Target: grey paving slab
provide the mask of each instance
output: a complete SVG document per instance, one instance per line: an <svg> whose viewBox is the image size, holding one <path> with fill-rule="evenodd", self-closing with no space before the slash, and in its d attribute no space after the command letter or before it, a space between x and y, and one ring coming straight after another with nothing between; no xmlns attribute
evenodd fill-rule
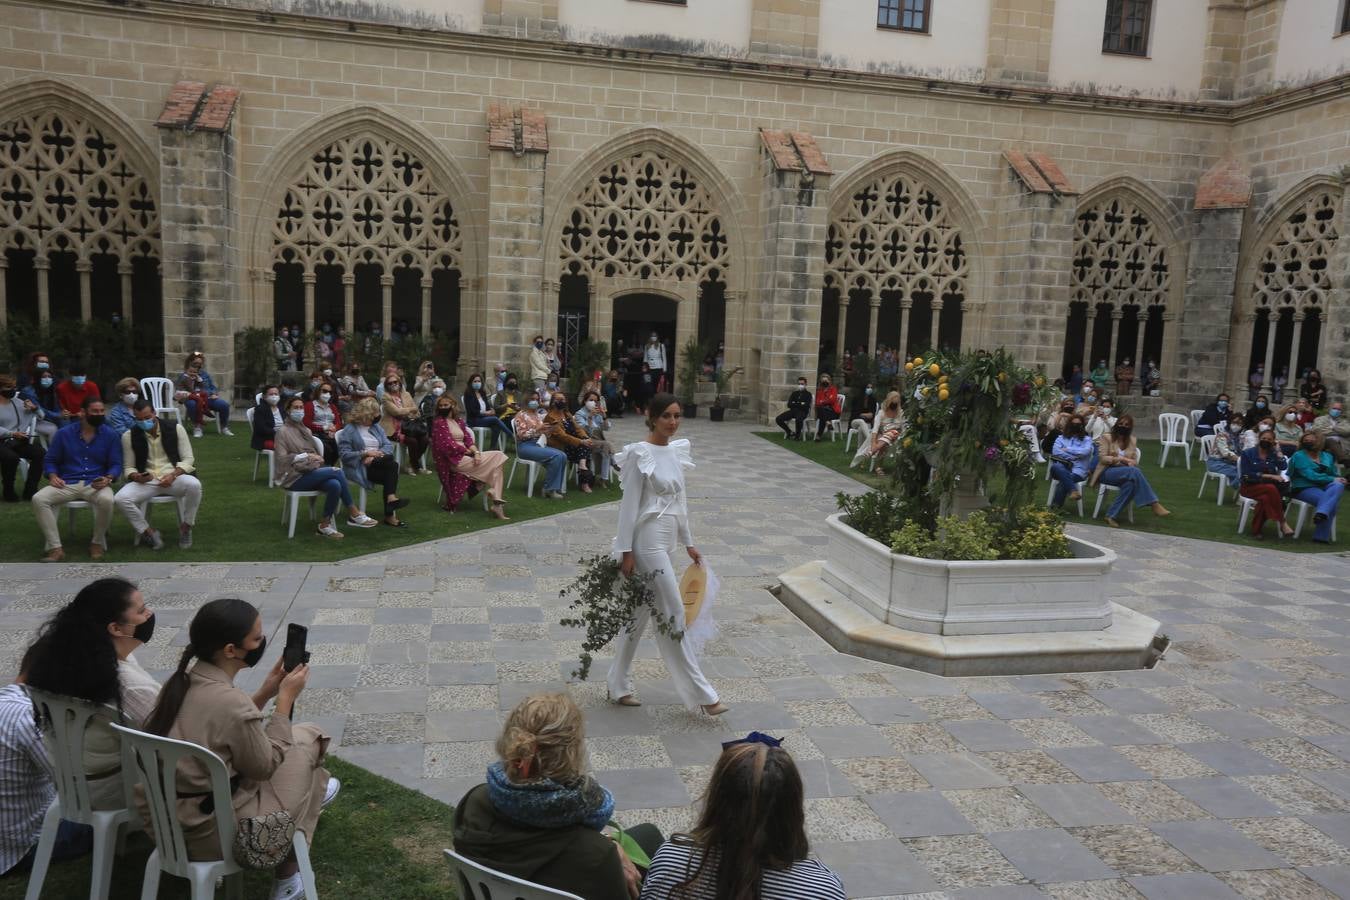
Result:
<svg viewBox="0 0 1350 900"><path fill-rule="evenodd" d="M919 837L931 835L963 834L977 831L976 827L949 801L937 791L912 791L903 793L873 794L866 797L865 801L897 837Z"/></svg>
<svg viewBox="0 0 1350 900"><path fill-rule="evenodd" d="M1285 864L1279 856L1266 850L1227 823L1215 820L1196 821L1153 824L1152 830L1204 868L1212 872L1251 869L1280 868Z"/></svg>
<svg viewBox="0 0 1350 900"><path fill-rule="evenodd" d="M1113 877L1116 873L1067 832L1056 827L989 834L988 840L1031 881L1039 883L1105 879Z"/></svg>
<svg viewBox="0 0 1350 900"><path fill-rule="evenodd" d="M1089 784L1024 784L1018 786L1019 791L1035 803L1060 825L1065 827L1121 824L1135 821L1135 817L1107 798L1097 785Z"/></svg>
<svg viewBox="0 0 1350 900"><path fill-rule="evenodd" d="M1210 875L1202 873L1188 873L1172 875L1142 876L1128 879L1128 883L1150 900L1241 900L1241 896L1221 881Z"/></svg>

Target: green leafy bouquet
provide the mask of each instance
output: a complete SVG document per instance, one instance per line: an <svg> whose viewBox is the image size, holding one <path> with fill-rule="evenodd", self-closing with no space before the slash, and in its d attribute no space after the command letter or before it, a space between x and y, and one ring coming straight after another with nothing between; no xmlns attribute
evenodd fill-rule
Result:
<svg viewBox="0 0 1350 900"><path fill-rule="evenodd" d="M562 599L571 598L568 608L572 615L562 618L559 623L565 627L585 628L586 633L579 656L579 668L572 672L572 677L584 681L588 679L594 653L612 642L622 630L631 630L643 606L649 610L658 633L679 642L685 634L675 616L664 616L656 602L653 586L656 573L635 573L627 578L621 574L619 561L606 553L578 560L583 569L575 580L559 592Z"/></svg>

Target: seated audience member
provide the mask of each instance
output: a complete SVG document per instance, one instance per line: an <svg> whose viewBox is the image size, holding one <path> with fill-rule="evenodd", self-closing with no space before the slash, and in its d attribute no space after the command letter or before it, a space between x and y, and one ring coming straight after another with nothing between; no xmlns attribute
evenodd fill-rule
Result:
<svg viewBox="0 0 1350 900"><path fill-rule="evenodd" d="M375 392L370 389L362 374L360 364L352 364L348 370L348 374L340 379L344 386L348 395L355 401L369 397L375 397Z"/></svg>
<svg viewBox="0 0 1350 900"><path fill-rule="evenodd" d="M1274 431L1262 430L1256 446L1243 452L1239 461L1240 485L1239 495L1257 501L1253 517L1252 536L1258 539L1262 538L1262 530L1267 520L1276 521L1283 536L1291 536L1294 530L1285 521L1282 498L1288 489L1289 480L1286 474L1288 463L1280 451Z"/></svg>
<svg viewBox="0 0 1350 900"><path fill-rule="evenodd" d="M504 388L495 394L491 399L494 414L504 423L511 425L513 418L525 404L527 396L519 390L517 376L508 372L505 381Z"/></svg>
<svg viewBox="0 0 1350 900"><path fill-rule="evenodd" d="M294 397L299 397L304 398L304 393L298 388L299 380L294 374L284 374L280 380L280 390L283 403L288 401Z"/></svg>
<svg viewBox="0 0 1350 900"><path fill-rule="evenodd" d="M127 726L140 728L151 713L160 691L160 684L140 666L133 653L151 640L155 629L155 616L136 585L120 577L101 578L85 586L42 626L30 650L26 683L31 687L119 709ZM86 730L84 760L91 798L95 809L121 808L125 800L119 738L107 724L115 718L96 716Z"/></svg>
<svg viewBox="0 0 1350 900"><path fill-rule="evenodd" d="M1216 399L1203 410L1200 419L1195 428L1195 437L1200 437L1213 434L1222 427L1224 423L1228 422L1232 413L1229 396L1225 393L1220 393Z"/></svg>
<svg viewBox="0 0 1350 900"><path fill-rule="evenodd" d="M592 389L583 393L579 407L574 416L577 423L590 437L594 444L593 461L597 461L597 477L608 484L613 464L614 451L612 446L605 438L605 432L609 426L601 395L597 389Z"/></svg>
<svg viewBox="0 0 1350 900"><path fill-rule="evenodd" d="M1323 449L1324 438L1316 432L1309 432L1302 437L1299 450L1289 459L1290 494L1294 498L1310 505L1315 509L1313 541L1320 543L1330 543L1332 526L1348 479L1340 476L1333 454Z"/></svg>
<svg viewBox="0 0 1350 900"><path fill-rule="evenodd" d="M1113 400L1106 398L1098 405L1085 414L1085 424L1089 438L1095 441L1111 432L1117 422Z"/></svg>
<svg viewBox="0 0 1350 900"><path fill-rule="evenodd" d="M431 431L431 446L437 471L445 493L445 509L454 513L470 487L470 481L487 489L491 513L497 519L506 520L503 487L506 456L502 451L483 451L475 446L473 433L464 420L456 398L452 396L443 396L438 399Z"/></svg>
<svg viewBox="0 0 1350 900"><path fill-rule="evenodd" d="M1296 415L1298 424L1306 430L1316 419L1317 415L1311 406L1308 400L1300 398L1294 401L1293 405Z"/></svg>
<svg viewBox="0 0 1350 900"><path fill-rule="evenodd" d="M70 366L66 378L56 385L55 392L59 407L67 422L79 417L84 401L89 398L102 400L98 385L87 378L87 367L82 363L77 361Z"/></svg>
<svg viewBox="0 0 1350 900"><path fill-rule="evenodd" d="M627 393L622 384L619 371L615 369L611 369L601 389L602 395L606 405L607 415L611 418L620 418L624 415Z"/></svg>
<svg viewBox="0 0 1350 900"><path fill-rule="evenodd" d="M24 363L17 376L17 385L20 390L37 385L43 374L52 375L52 371L49 354L43 351L32 351L27 356Z"/></svg>
<svg viewBox="0 0 1350 900"><path fill-rule="evenodd" d="M1066 397L1059 404L1057 409L1048 413L1045 422L1046 433L1042 441L1042 450L1044 454L1050 454L1058 437L1064 433L1068 420L1076 414L1076 406L1072 398ZM1083 420L1086 424L1086 416Z"/></svg>
<svg viewBox="0 0 1350 900"><path fill-rule="evenodd" d="M1328 396L1327 389L1323 381L1319 370L1310 368L1299 390L1299 397L1308 401L1315 411L1326 408Z"/></svg>
<svg viewBox="0 0 1350 900"><path fill-rule="evenodd" d="M269 385L263 387L260 401L254 408L252 425L251 448L258 451L273 449L276 431L280 429L284 421L281 408L282 392L280 385Z"/></svg>
<svg viewBox="0 0 1350 900"><path fill-rule="evenodd" d="M420 406L423 400L431 390L434 382L440 382L442 387L446 386L444 380L439 378L436 373L434 363L430 360L423 360L420 364L413 383L413 401Z"/></svg>
<svg viewBox="0 0 1350 900"><path fill-rule="evenodd" d="M1091 479L1091 483L1109 485L1117 488L1116 497L1106 514L1105 521L1112 527L1119 527L1118 519L1131 501L1137 506L1151 506L1155 516L1164 517L1171 514L1160 502L1139 465L1139 453L1133 433L1134 421L1132 415L1121 415L1108 434L1102 435L1097 441L1098 462Z"/></svg>
<svg viewBox="0 0 1350 900"><path fill-rule="evenodd" d="M48 369L38 371L30 384L20 388L18 395L25 404L25 408L30 408L37 414L36 434L49 443L64 421L55 387L56 382L55 375Z"/></svg>
<svg viewBox="0 0 1350 900"><path fill-rule="evenodd" d="M341 784L321 766L330 740L315 724L292 723L293 708L309 677L309 666L303 663L285 673L280 655L252 697L234 685L237 674L260 663L267 643L259 610L241 599L225 598L209 601L197 611L189 627L189 641L144 728L147 732L201 745L221 758L230 777L232 816L240 820L284 811L312 847L319 813L337 796ZM201 802L213 790L209 773L200 766L181 765L178 770L176 815L184 831L187 854L193 860L218 859L221 851L214 808ZM293 851L276 870L270 900L297 900L305 895ZM274 697L276 702L270 717L263 712ZM147 812L142 798L142 819Z"/></svg>
<svg viewBox="0 0 1350 900"><path fill-rule="evenodd" d="M696 826L687 834L676 833L656 853L644 880L640 900L747 900L805 898L812 900L844 900L845 894L840 878L820 861L810 857L805 825L803 784L792 757L775 739L754 731L744 739L725 743L704 793Z"/></svg>
<svg viewBox="0 0 1350 900"><path fill-rule="evenodd" d="M296 371L298 354L292 341L289 328L281 327L273 344L276 361L276 366L279 371Z"/></svg>
<svg viewBox="0 0 1350 900"><path fill-rule="evenodd" d="M381 375L375 387L376 395L376 399L382 402L385 388L385 382L392 376L396 376L403 384L403 376L402 369L396 361L392 360L386 360L381 368Z"/></svg>
<svg viewBox="0 0 1350 900"><path fill-rule="evenodd" d="M1088 479L1091 459L1094 451L1094 445L1086 435L1084 417L1075 412L1070 416L1065 424L1064 431L1054 442L1051 454L1051 476L1056 482L1051 504L1055 508L1062 507L1066 499L1071 502L1082 499L1078 484Z"/></svg>
<svg viewBox="0 0 1350 900"><path fill-rule="evenodd" d="M324 378L321 372L316 370L310 374L301 393L302 398L307 402L313 399L323 387L324 382Z"/></svg>
<svg viewBox="0 0 1350 900"><path fill-rule="evenodd" d="M176 397L184 403L188 419L193 422L193 438L202 438L202 423L204 418L216 417L220 425L220 433L225 436L234 436L229 427L230 403L221 397L213 380L204 367L204 356L197 351L186 356L184 371L178 376L176 386Z"/></svg>
<svg viewBox="0 0 1350 900"><path fill-rule="evenodd" d="M591 455L598 445L568 411L566 396L560 391L555 391L551 396L551 403L544 420L549 446L562 450L577 468L580 491L591 494L594 481L594 473L591 467Z"/></svg>
<svg viewBox="0 0 1350 900"><path fill-rule="evenodd" d="M496 449L505 450L507 440L514 437L509 425L496 416L485 385L483 376L479 373L473 373L468 380L463 399L463 408L466 421L470 428L488 428L494 436Z"/></svg>
<svg viewBox="0 0 1350 900"><path fill-rule="evenodd" d="M107 532L114 506L111 484L120 476L123 464L121 437L105 423L105 407L101 400L87 397L77 420L61 428L53 439L44 460L44 468L49 484L34 494L32 502L37 522L45 538L43 562L60 562L65 557L57 521L57 512L72 500L87 501L93 509L94 521L90 549L91 559L103 559Z"/></svg>
<svg viewBox="0 0 1350 900"><path fill-rule="evenodd" d="M124 434L129 430L134 427L135 417L133 406L140 397L140 387L138 379L131 377L121 379L116 383L115 390L117 399L109 406L107 416L107 424L120 434Z"/></svg>
<svg viewBox="0 0 1350 900"><path fill-rule="evenodd" d="M1241 454L1246 448L1243 442L1245 427L1243 416L1235 412L1231 417L1227 426L1216 430L1212 451L1205 462L1208 471L1221 475L1227 480L1230 487L1236 490L1239 485L1238 463Z"/></svg>
<svg viewBox="0 0 1350 900"><path fill-rule="evenodd" d="M1145 364L1142 386L1143 395L1147 396L1152 395L1154 391L1159 390L1161 374L1160 370L1155 361L1150 359Z"/></svg>
<svg viewBox="0 0 1350 900"><path fill-rule="evenodd" d="M427 426L409 392L404 389L402 378L396 374L389 374L382 383L384 388L382 403L383 422L393 426L389 434L392 440L403 445L406 451L409 474L427 474L422 465L422 458L428 446Z"/></svg>
<svg viewBox="0 0 1350 900"><path fill-rule="evenodd" d="M1272 411L1269 400L1265 394L1259 394L1244 415L1244 422L1250 426L1253 426L1266 416L1272 415Z"/></svg>
<svg viewBox="0 0 1350 900"><path fill-rule="evenodd" d="M545 469L544 486L544 497L551 499L561 499L564 495L564 488L568 458L563 451L547 445L547 434L550 429L546 424L538 400L530 397L522 408L512 417L512 426L515 434L517 455L520 459L541 464Z"/></svg>
<svg viewBox="0 0 1350 900"><path fill-rule="evenodd" d="M305 412L304 423L311 433L324 444L324 465L335 465L338 459L336 436L343 426L341 414L334 400L334 388L332 382L324 380L318 390L304 406Z"/></svg>
<svg viewBox="0 0 1350 900"><path fill-rule="evenodd" d="M1106 359L1100 359L1095 367L1092 368L1088 375L1095 383L1105 384L1110 376L1110 370Z"/></svg>
<svg viewBox="0 0 1350 900"><path fill-rule="evenodd" d="M567 693L533 695L521 701L510 713L495 747L499 760L488 767L485 784L472 788L454 809L452 821L453 842L459 853L496 871L591 900L629 900L636 896L642 877L618 843L603 833L614 813L614 800L608 791L585 772L584 720L581 711ZM661 845L661 834L653 825L639 825L625 831L651 857Z"/></svg>
<svg viewBox="0 0 1350 900"><path fill-rule="evenodd" d="M1098 390L1096 383L1091 379L1085 379L1083 383L1081 391L1077 398L1077 404L1080 412L1086 414L1087 410L1083 407L1093 407L1097 404Z"/></svg>
<svg viewBox="0 0 1350 900"><path fill-rule="evenodd" d="M31 646L21 661L16 681L0 690L0 801L6 814L0 817L0 877L23 875L31 870L46 813L56 798L52 768L39 730L34 707L25 685L33 653ZM60 862L88 854L92 846L92 828L61 819L52 850L51 862Z"/></svg>
<svg viewBox="0 0 1350 900"><path fill-rule="evenodd" d="M427 427L429 437L430 425L435 416L436 403L441 396L445 394L448 387L444 380L438 377L433 377L428 384L428 389L424 394L418 404L419 417Z"/></svg>
<svg viewBox="0 0 1350 900"><path fill-rule="evenodd" d="M22 494L22 500L30 501L37 490L43 472L44 448L37 442L38 407L31 401L18 397L14 379L6 374L0 374L0 481L3 485L3 502L18 502L21 498L15 486L20 460L27 461L28 467Z"/></svg>
<svg viewBox="0 0 1350 900"><path fill-rule="evenodd" d="M1326 450L1339 462L1343 464L1350 462L1350 421L1344 416L1344 406L1341 400L1331 402L1326 414L1317 417L1313 422L1310 430L1323 436Z"/></svg>
<svg viewBox="0 0 1350 900"><path fill-rule="evenodd" d="M851 406L850 415L850 427L855 421L860 420L866 423L870 429L874 425L879 404L875 394L875 387L869 382L861 392L857 393Z"/></svg>
<svg viewBox="0 0 1350 900"><path fill-rule="evenodd" d="M901 396L896 390L889 393L880 408L879 417L867 441L861 443L849 467L857 467L864 460L870 460L879 455L884 455L904 431L904 422L901 412Z"/></svg>
<svg viewBox="0 0 1350 900"><path fill-rule="evenodd" d="M384 509L384 523L392 527L406 527L397 515L397 511L407 506L409 501L398 496L398 467L394 459L394 448L383 429L375 422L379 417L379 405L371 396L358 401L349 413L346 426L338 433L336 441L344 473L349 484L356 484L383 497Z"/></svg>
<svg viewBox="0 0 1350 900"><path fill-rule="evenodd" d="M826 374L820 377L814 400L814 406L817 422L817 433L815 438L817 442L823 440L823 436L832 421L838 419L842 409L842 402L837 389L832 383L830 376Z"/></svg>
<svg viewBox="0 0 1350 900"><path fill-rule="evenodd" d="M485 389L490 386L493 394L497 393L504 389L506 380L507 372L505 365L499 362L494 365L494 373L491 385L485 385Z"/></svg>
<svg viewBox="0 0 1350 900"><path fill-rule="evenodd" d="M804 423L809 416L813 401L812 394L807 388L807 379L802 377L797 380L797 387L789 396L787 400L787 409L778 415L774 422L783 430L785 438L793 438L802 439ZM791 421L795 426L795 431L787 427Z"/></svg>
<svg viewBox="0 0 1350 900"><path fill-rule="evenodd" d="M1275 435L1283 455L1287 457L1297 451L1304 429L1298 422L1299 412L1290 404L1281 410L1275 422Z"/></svg>
<svg viewBox="0 0 1350 900"><path fill-rule="evenodd" d="M185 429L181 424L155 417L152 401L140 399L135 404L136 426L121 437L125 484L114 497L117 507L133 528L139 543L143 541L156 550L163 549L163 539L158 531L150 526L147 518L148 504L155 496L171 496L178 502L180 520L178 542L180 548L187 549L192 546L196 515L202 499L202 485L195 475L194 455Z"/></svg>
<svg viewBox="0 0 1350 900"><path fill-rule="evenodd" d="M349 512L347 524L353 527L369 528L378 524L374 519L365 515L353 501L346 478L341 468L324 465L322 454L316 451L312 434L303 424L305 414L304 401L295 396L286 403L286 420L276 435L274 445L274 465L277 483L288 490L317 491L325 494L324 510L317 529L318 534L335 539L343 537L332 520L341 503Z"/></svg>

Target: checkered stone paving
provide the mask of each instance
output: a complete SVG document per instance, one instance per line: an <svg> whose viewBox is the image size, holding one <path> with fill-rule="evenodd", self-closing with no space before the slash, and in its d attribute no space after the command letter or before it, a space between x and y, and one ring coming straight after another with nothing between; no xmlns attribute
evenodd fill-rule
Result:
<svg viewBox="0 0 1350 900"><path fill-rule="evenodd" d="M591 766L616 797L620 821L652 821L667 831L686 827L722 740L756 729L783 736L806 781L807 825L814 851L842 876L850 897L1311 898L1350 896L1350 560L1093 529L1077 532L1118 551L1112 600L1157 618L1175 643L1154 671L946 679L838 654L767 592L778 573L822 555L834 493L860 486L751 434L747 425L688 422L698 467L689 476L694 535L724 585L715 613L722 631L705 649L704 667L733 710L713 721L679 706L652 642L644 640L635 673L640 709L610 706L602 683L609 659L598 657L589 683L568 684L579 647L578 634L557 624L564 607L558 592L575 573L577 559L607 547L617 512L612 504L336 564L123 565L116 571L139 581L158 613L159 629L142 662L161 672L175 664L192 611L206 598L234 594L259 605L273 636L272 658L288 621L309 625L314 670L298 714L323 724L344 758L451 804L481 779L505 711L534 691L569 690L586 711ZM105 567L9 565L0 574L0 651L11 665L41 619ZM616 430L621 440L638 436L631 417ZM240 680L246 689L261 677L261 667Z"/></svg>

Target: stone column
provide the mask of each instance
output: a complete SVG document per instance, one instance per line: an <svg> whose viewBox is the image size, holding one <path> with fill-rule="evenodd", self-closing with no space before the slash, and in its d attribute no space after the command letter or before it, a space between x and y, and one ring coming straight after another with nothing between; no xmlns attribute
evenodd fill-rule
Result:
<svg viewBox="0 0 1350 900"><path fill-rule="evenodd" d="M81 321L88 322L92 320L92 308L91 285L92 262L87 259L77 259L76 264L79 286L81 317Z"/></svg>
<svg viewBox="0 0 1350 900"><path fill-rule="evenodd" d="M36 274L38 291L38 308L40 324L45 325L50 321L50 305L49 280L50 260L44 255L37 255L34 260L34 266Z"/></svg>
<svg viewBox="0 0 1350 900"><path fill-rule="evenodd" d="M848 310L850 305L846 292L841 292L837 307L838 311L836 326L836 337L835 346L837 359L841 361L848 352L848 348L846 343Z"/></svg>
<svg viewBox="0 0 1350 900"><path fill-rule="evenodd" d="M350 272L344 272L341 277L344 298L343 313L343 329L349 337L356 330L355 315L355 302L354 297L355 275Z"/></svg>
<svg viewBox="0 0 1350 900"><path fill-rule="evenodd" d="M1282 317L1280 309L1271 306L1267 311L1267 330L1266 351L1264 357L1264 388L1269 394L1273 381L1273 365L1275 341L1279 323Z"/></svg>
<svg viewBox="0 0 1350 900"><path fill-rule="evenodd" d="M165 356L172 361L197 348L205 354L223 397L234 397L234 334L243 324L239 282L239 231L237 219L237 149L233 131L233 116L239 90L219 85L207 92L201 83L178 83L159 120L160 158L163 316Z"/></svg>
<svg viewBox="0 0 1350 900"><path fill-rule="evenodd" d="M899 311L900 325L897 352L898 363L903 370L903 363L909 359L907 346L909 321L912 307L912 299L908 296L901 298Z"/></svg>
<svg viewBox="0 0 1350 900"><path fill-rule="evenodd" d="M758 277L759 334L751 336L750 347L760 351L746 362L749 372L758 375L758 387L751 412L764 422L776 414L800 376L814 374L820 350L823 273L828 212L826 204L832 171L807 133L761 130L760 211L762 253ZM847 296L840 295L839 350L843 352L844 324L847 314Z"/></svg>
<svg viewBox="0 0 1350 900"><path fill-rule="evenodd" d="M880 298L871 298L869 305L869 316L868 351L869 355L875 356L877 345L877 333L879 310L881 303Z"/></svg>
<svg viewBox="0 0 1350 900"><path fill-rule="evenodd" d="M421 334L423 338L429 338L431 331L430 323L432 298L431 293L434 280L430 277L424 277L419 281L422 292L421 301Z"/></svg>
<svg viewBox="0 0 1350 900"><path fill-rule="evenodd" d="M315 320L316 316L315 305L315 289L317 278L316 273L312 271L305 271L302 275L302 280L304 296L304 313L303 326L307 336L315 331Z"/></svg>
<svg viewBox="0 0 1350 900"><path fill-rule="evenodd" d="M1123 310L1113 307L1111 311L1111 325L1110 338L1107 351L1108 369L1113 371L1115 366L1119 364L1121 358L1118 349L1119 324L1123 316Z"/></svg>
<svg viewBox="0 0 1350 900"><path fill-rule="evenodd" d="M120 280L120 297L123 323L129 327L133 321L133 277L134 268L130 263L120 262L117 269Z"/></svg>
<svg viewBox="0 0 1350 900"><path fill-rule="evenodd" d="M391 273L382 273L379 279L382 299L381 313L382 333L387 341L392 334L392 290L395 279Z"/></svg>
<svg viewBox="0 0 1350 900"><path fill-rule="evenodd" d="M6 253L0 252L0 328L6 327L7 323L7 274L8 262Z"/></svg>
<svg viewBox="0 0 1350 900"><path fill-rule="evenodd" d="M939 340L941 315L944 305L941 299L934 297L931 303L931 317L930 328L931 332L929 346L932 350L937 350Z"/></svg>
<svg viewBox="0 0 1350 900"><path fill-rule="evenodd" d="M1286 391L1291 386L1297 384L1299 370L1298 365L1302 331L1305 318L1304 310L1296 309L1293 317L1294 325L1289 362L1289 382L1286 386ZM1271 374L1272 381L1275 373Z"/></svg>
<svg viewBox="0 0 1350 900"><path fill-rule="evenodd" d="M1136 372L1136 382L1142 382L1144 374L1142 358L1147 325L1149 320L1147 307L1140 305L1136 313L1137 329L1134 354L1130 357Z"/></svg>
<svg viewBox="0 0 1350 900"><path fill-rule="evenodd" d="M1080 365L1084 378L1091 371L1093 364L1091 357L1093 348L1097 308L1096 304L1089 302L1087 313L1083 346L1080 356L1081 360Z"/></svg>

